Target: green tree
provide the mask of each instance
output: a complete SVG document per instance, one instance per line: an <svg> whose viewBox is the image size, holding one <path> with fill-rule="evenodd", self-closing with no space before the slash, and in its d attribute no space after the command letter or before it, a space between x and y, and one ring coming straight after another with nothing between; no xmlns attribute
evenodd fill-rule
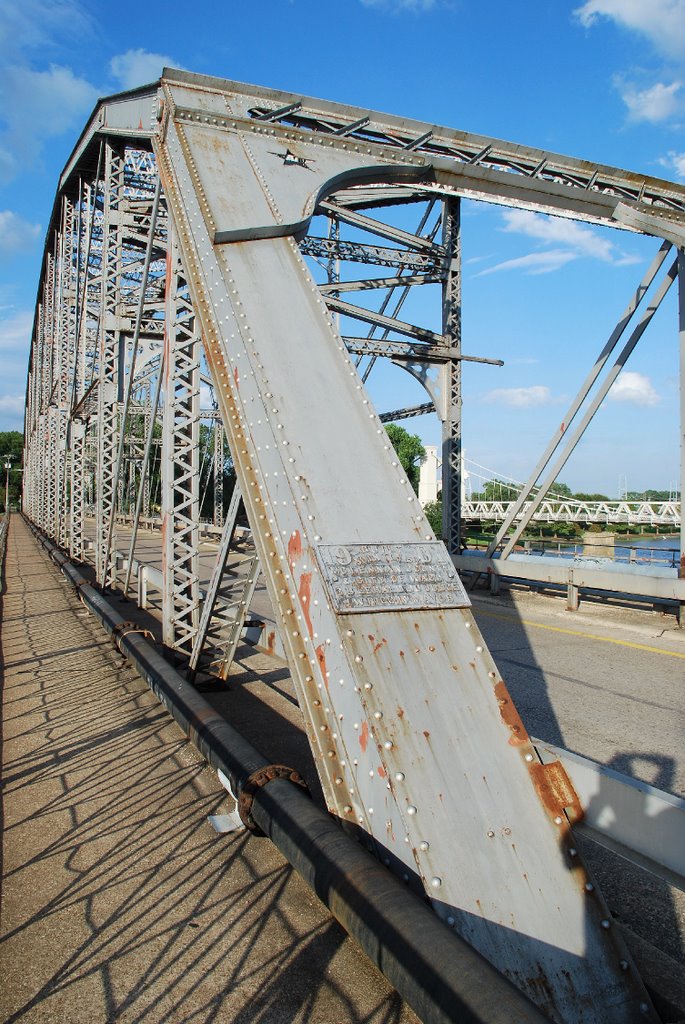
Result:
<svg viewBox="0 0 685 1024"><path fill-rule="evenodd" d="M418 493L420 470L420 464L425 459L426 453L423 444L418 436L409 434L407 430L397 424L391 423L386 425L386 431L414 490Z"/></svg>
<svg viewBox="0 0 685 1024"><path fill-rule="evenodd" d="M12 468L9 474L9 503L12 508L19 508L21 499L22 476L23 434L18 431L0 432L0 468L2 485L0 491L0 507L5 511L5 487L7 479L6 463L10 461Z"/></svg>
<svg viewBox="0 0 685 1024"><path fill-rule="evenodd" d="M510 502L515 500L518 496L519 492L519 488L509 483L498 478L495 478L485 483L482 493L482 500L489 502L499 501Z"/></svg>
<svg viewBox="0 0 685 1024"><path fill-rule="evenodd" d="M424 506L423 511L433 531L439 540L442 536L442 499L438 498L437 500L429 502Z"/></svg>
<svg viewBox="0 0 685 1024"><path fill-rule="evenodd" d="M574 497L569 486L561 482L555 481L549 489L548 496L567 498Z"/></svg>

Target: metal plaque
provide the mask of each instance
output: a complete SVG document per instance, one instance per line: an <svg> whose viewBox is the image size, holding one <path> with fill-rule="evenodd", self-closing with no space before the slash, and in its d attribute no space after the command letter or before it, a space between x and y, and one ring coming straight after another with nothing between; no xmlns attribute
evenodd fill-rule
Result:
<svg viewBox="0 0 685 1024"><path fill-rule="evenodd" d="M471 603L443 545L438 542L420 543L318 545L317 552L321 571L336 611L345 613L469 607Z"/></svg>

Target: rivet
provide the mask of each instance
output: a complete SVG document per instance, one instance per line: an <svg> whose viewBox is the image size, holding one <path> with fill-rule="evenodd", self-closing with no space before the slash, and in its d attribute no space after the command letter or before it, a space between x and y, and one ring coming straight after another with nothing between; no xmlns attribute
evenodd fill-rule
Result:
<svg viewBox="0 0 685 1024"><path fill-rule="evenodd" d="M480 645L477 645L476 648L476 652L481 653L482 653L483 649L484 648Z"/></svg>
<svg viewBox="0 0 685 1024"><path fill-rule="evenodd" d="M341 785L343 781L344 780L340 777L336 777L335 780L334 779L336 785Z"/></svg>
<svg viewBox="0 0 685 1024"><path fill-rule="evenodd" d="M430 843L426 841L422 841L419 845L419 849L424 852L428 851L430 847Z"/></svg>
<svg viewBox="0 0 685 1024"><path fill-rule="evenodd" d="M532 753L527 753L525 756L525 761L528 762L532 762L534 758L533 757Z"/></svg>
<svg viewBox="0 0 685 1024"><path fill-rule="evenodd" d="M590 882L589 882L585 884L585 891L589 892L593 892L594 890L594 885Z"/></svg>
<svg viewBox="0 0 685 1024"><path fill-rule="evenodd" d="M373 686L373 684L369 682L368 682L364 684L364 689L368 691L372 690Z"/></svg>
<svg viewBox="0 0 685 1024"><path fill-rule="evenodd" d="M609 929L611 926L611 921L608 919L603 919L601 922L601 927L605 929Z"/></svg>
<svg viewBox="0 0 685 1024"><path fill-rule="evenodd" d="M619 965L621 969L621 970L626 971L628 970L629 966L628 962L623 959L619 961Z"/></svg>
<svg viewBox="0 0 685 1024"><path fill-rule="evenodd" d="M493 838L495 834L496 833L492 830L488 830L487 835L489 838Z"/></svg>
<svg viewBox="0 0 685 1024"><path fill-rule="evenodd" d="M415 815L417 812L417 807L413 805L409 805L407 808L407 814L411 816Z"/></svg>
<svg viewBox="0 0 685 1024"><path fill-rule="evenodd" d="M447 924L450 926L454 926L455 922L455 918L452 916L448 916L446 920L447 920Z"/></svg>
<svg viewBox="0 0 685 1024"><path fill-rule="evenodd" d="M562 824L564 819L560 816L556 816L554 819L555 824L560 825Z"/></svg>
<svg viewBox="0 0 685 1024"><path fill-rule="evenodd" d="M360 655L356 655L355 657L355 661L356 663L360 663L363 661L363 657Z"/></svg>
<svg viewBox="0 0 685 1024"><path fill-rule="evenodd" d="M395 780L399 782L405 781L404 780L406 775L402 772L398 772L396 773L395 774Z"/></svg>
<svg viewBox="0 0 685 1024"><path fill-rule="evenodd" d="M382 719L383 715L382 711L377 711L375 712L374 713L374 717L377 721L378 720Z"/></svg>
<svg viewBox="0 0 685 1024"><path fill-rule="evenodd" d="M388 750L392 749L394 745L392 740L388 740L384 742L384 749Z"/></svg>
<svg viewBox="0 0 685 1024"><path fill-rule="evenodd" d="M431 878L430 884L432 888L440 888L442 884L442 879L436 876Z"/></svg>

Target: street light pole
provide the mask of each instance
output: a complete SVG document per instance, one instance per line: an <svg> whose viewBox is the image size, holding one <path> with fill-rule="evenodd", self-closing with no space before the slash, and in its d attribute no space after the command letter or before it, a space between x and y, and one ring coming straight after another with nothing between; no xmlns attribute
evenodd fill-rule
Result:
<svg viewBox="0 0 685 1024"><path fill-rule="evenodd" d="M9 456L7 456L4 465L6 472L5 500L5 513L7 513L9 509L9 475L12 467L11 464L11 460Z"/></svg>

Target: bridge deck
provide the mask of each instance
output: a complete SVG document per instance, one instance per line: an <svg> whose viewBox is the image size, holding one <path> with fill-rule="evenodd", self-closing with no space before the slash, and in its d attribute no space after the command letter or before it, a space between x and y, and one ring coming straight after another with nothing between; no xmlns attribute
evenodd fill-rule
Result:
<svg viewBox="0 0 685 1024"><path fill-rule="evenodd" d="M312 1022L415 1024L416 1019L266 840L214 834L205 816L229 809L214 775L131 668L121 662L105 632L91 618L17 515L11 521L2 600L3 748L4 811L0 1017L3 1021L142 1022Z"/></svg>

